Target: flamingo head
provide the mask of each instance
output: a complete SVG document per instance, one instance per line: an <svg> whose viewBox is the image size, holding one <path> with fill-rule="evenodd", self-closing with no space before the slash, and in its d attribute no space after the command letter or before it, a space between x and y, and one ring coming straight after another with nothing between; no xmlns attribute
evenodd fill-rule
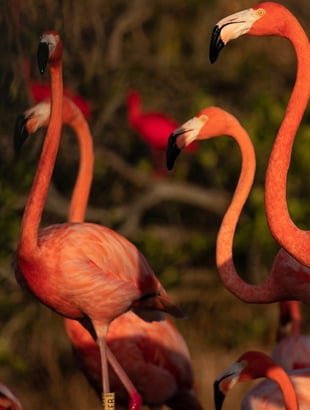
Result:
<svg viewBox="0 0 310 410"><path fill-rule="evenodd" d="M62 57L63 49L62 42L60 36L57 32L53 31L47 31L42 34L38 48L37 55L38 64L41 75L44 73L48 62L52 64L58 62Z"/></svg>
<svg viewBox="0 0 310 410"><path fill-rule="evenodd" d="M231 127L234 127L237 121L232 115L218 107L210 106L200 111L197 115L186 122L180 127L175 130L169 137L166 156L166 161L168 170L172 169L175 161L180 152L190 144L197 140L213 138L219 135L230 134Z"/></svg>
<svg viewBox="0 0 310 410"><path fill-rule="evenodd" d="M245 34L251 34L251 30L254 30L255 24L258 21L266 14L266 7L264 7L270 3L262 3L254 7L240 11L230 15L220 20L214 27L212 32L209 53L209 58L211 63L215 62L220 52L229 41L237 38Z"/></svg>
<svg viewBox="0 0 310 410"><path fill-rule="evenodd" d="M15 122L14 135L14 147L15 153L19 153L21 147L28 137L30 133L33 133L43 126L47 125L50 113L50 103L47 101L43 101L27 110L22 114L18 116Z"/></svg>

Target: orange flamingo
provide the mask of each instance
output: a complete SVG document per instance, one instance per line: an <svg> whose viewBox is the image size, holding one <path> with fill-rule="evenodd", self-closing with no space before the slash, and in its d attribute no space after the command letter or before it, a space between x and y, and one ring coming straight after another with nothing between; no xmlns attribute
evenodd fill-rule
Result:
<svg viewBox="0 0 310 410"><path fill-rule="evenodd" d="M115 319L111 324L107 337L107 345L115 356L123 363L126 372L142 396L143 403L155 407L168 402L171 408L180 408L202 409L193 389L193 375L190 356L185 341L175 327L168 319L158 322L149 323L142 320L135 314L128 312ZM80 147L80 167L78 177L73 192L69 213L69 222L82 222L85 217L86 207L92 179L92 171L94 159L92 139L87 122L78 107L69 99L64 96L63 105L63 123L71 126L75 131ZM100 354L98 346L87 330L77 321L65 318L65 326L79 361L88 379L95 388L99 396L102 392ZM50 113L50 100L38 104L27 110L17 118L15 129L15 147L18 151L28 135L35 132L41 127L48 125ZM127 404L128 401L118 377L114 373L110 373L111 383L111 390L116 393L116 403L123 402ZM133 395L133 389L129 389L129 394ZM128 380L123 384L128 387ZM122 382L124 378L123 372L121 378Z"/></svg>
<svg viewBox="0 0 310 410"><path fill-rule="evenodd" d="M43 303L63 316L78 320L89 330L97 341L100 351L102 374L102 390L104 395L110 392L107 363L106 336L110 322L118 316L131 308L135 308L138 313L143 314L145 310L154 310L153 314L157 320L160 316L159 311L166 311L180 318L184 314L172 303L144 257L133 244L117 233L105 227L89 223L69 223L54 225L38 230L59 145L62 122L62 105L63 100L62 83L62 43L59 35L52 30L42 35L38 51L39 69L43 73L48 62L51 74L51 116L37 170L24 213L17 252L15 272L18 282L27 288ZM137 408L141 405L132 396L131 409Z"/></svg>
<svg viewBox="0 0 310 410"><path fill-rule="evenodd" d="M22 410L22 406L19 401L11 391L8 387L1 383L0 384L0 410Z"/></svg>
<svg viewBox="0 0 310 410"><path fill-rule="evenodd" d="M248 381L262 377L267 377L267 380L259 384L247 393L242 402L242 410L274 410L278 409L297 410L304 410L308 409L310 404L309 393L309 383L310 369L301 370L287 374L283 368L279 366L268 356L261 352L255 351L248 351L241 355L238 360L220 374L216 379L214 383L214 392L215 406L216 410L221 410L226 395L231 388L238 382Z"/></svg>
<svg viewBox="0 0 310 410"><path fill-rule="evenodd" d="M89 126L83 114L76 104L70 98L63 96L63 106L62 119L63 123L68 125L73 128L78 139L81 158L76 184L72 197L69 213L69 222L82 222L84 219L88 200L91 186L94 160L93 144ZM14 141L15 151L18 152L29 134L32 134L42 127L48 126L50 115L51 104L49 99L39 103L28 109L22 114L17 117L15 125L14 136Z"/></svg>
<svg viewBox="0 0 310 410"><path fill-rule="evenodd" d="M305 283L302 275L294 275L298 270L310 273L310 269L301 265L282 249L276 254L270 274L261 285L252 285L244 281L237 273L233 259L233 239L242 209L252 187L255 171L256 161L253 145L246 131L240 124L236 118L222 109L215 107L208 107L200 112L197 116L186 122L169 137L167 156L167 163L168 169L172 168L176 157L180 151L193 141L227 135L235 139L240 147L242 158L242 167L237 186L231 203L225 214L218 233L216 245L216 263L222 282L228 290L244 302L255 303L266 303L299 298L310 303L309 288Z"/></svg>
<svg viewBox="0 0 310 410"><path fill-rule="evenodd" d="M272 358L287 371L306 368L310 368L310 337L301 334L301 320L300 303L297 301L280 302L280 307L279 324L277 332L277 343L273 349L272 354ZM290 333L284 333L288 326L290 327Z"/></svg>
<svg viewBox="0 0 310 410"><path fill-rule="evenodd" d="M167 172L164 166L165 151L166 151L168 139L169 135L178 127L178 123L174 120L161 112L143 112L142 110L141 95L135 90L130 90L127 95L127 105L128 121L130 125L147 144L151 150L156 175L161 176L166 176ZM188 149L195 152L196 144L192 144Z"/></svg>
<svg viewBox="0 0 310 410"><path fill-rule="evenodd" d="M123 365L127 374L141 395L143 404L155 410L162 409L164 404L168 405L171 409L180 410L184 409L201 410L202 407L193 389L193 375L190 355L184 340L173 324L167 319L157 322L148 323L138 317L132 312L127 312L115 319L110 325L106 340L110 349ZM102 387L101 386L100 352L97 345L87 331L77 321L65 319L65 327L74 349L79 363L87 378L100 397ZM116 402L119 409L125 409L128 403L127 395L115 374L110 371L111 390L116 393Z"/></svg>
<svg viewBox="0 0 310 410"><path fill-rule="evenodd" d="M285 7L277 3L267 2L231 15L219 21L213 30L210 48L210 58L211 62L215 61L221 49L231 40L245 34L257 36L270 35L276 35L287 38L292 44L295 50L297 59L297 71L295 84L282 122L273 145L266 174L265 189L265 205L268 223L273 236L286 251L304 265L310 267L310 241L309 237L310 231L303 230L297 227L291 218L288 209L286 195L287 177L289 169L294 140L309 99L310 87L310 48L308 38L298 21ZM303 276L303 281L310 282L308 273Z"/></svg>

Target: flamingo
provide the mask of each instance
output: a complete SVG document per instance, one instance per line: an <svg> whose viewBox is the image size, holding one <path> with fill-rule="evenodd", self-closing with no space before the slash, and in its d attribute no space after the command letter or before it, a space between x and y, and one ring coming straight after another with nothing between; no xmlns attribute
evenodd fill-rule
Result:
<svg viewBox="0 0 310 410"><path fill-rule="evenodd" d="M111 320L132 308L143 317L147 316L144 310L153 312L153 318L158 319L162 317L160 311L168 312L177 317L184 317L183 312L172 303L145 258L132 243L111 229L100 225L89 223L68 223L53 225L39 230L40 221L61 137L63 95L62 88L62 59L63 47L59 34L54 31L46 31L41 37L38 52L38 62L39 68L42 74L48 62L51 75L51 115L34 181L26 205L23 217L15 264L15 273L17 281L31 292L44 304L63 316L80 321L92 334L99 346L102 371L102 384L103 398L108 397L110 390L107 363L106 337ZM134 409L140 407L140 398L133 396L129 408Z"/></svg>
<svg viewBox="0 0 310 410"><path fill-rule="evenodd" d="M163 403L169 403L172 409L180 408L202 409L198 399L193 389L193 374L190 355L186 343L176 328L167 318L163 321L150 323L146 322L130 311L117 318L111 323L107 337L107 345L115 356L122 361L126 372L142 396L143 403L148 404L154 409ZM63 122L73 128L78 138L81 156L79 173L74 189L69 212L69 222L82 222L85 217L86 207L92 179L92 171L94 159L92 139L87 122L78 107L68 97L63 98ZM102 391L100 359L100 353L97 344L86 329L77 321L65 318L65 328L72 343L78 359L88 379L100 395ZM27 110L17 118L15 130L15 147L18 151L28 135L35 132L41 127L48 125L50 114L50 101L46 100ZM118 377L111 373L111 390L116 393L116 403L128 401ZM127 391L132 395L134 389ZM127 380L124 385L129 385Z"/></svg>
<svg viewBox="0 0 310 410"><path fill-rule="evenodd" d="M18 399L16 397L7 386L1 383L0 384L0 410L9 410L7 409L14 410L22 410L22 406Z"/></svg>
<svg viewBox="0 0 310 410"><path fill-rule="evenodd" d="M265 206L268 223L272 234L281 246L299 262L304 265L310 267L310 231L300 229L295 225L290 216L288 209L286 195L287 177L289 169L294 140L309 99L310 87L310 74L309 70L310 60L310 49L308 37L296 18L282 4L267 2L231 15L219 21L213 29L210 48L210 58L211 62L215 61L221 49L231 40L244 34L257 36L270 35L277 35L288 39L294 47L297 59L297 71L295 84L282 122L273 145L268 164L265 183ZM303 277L303 281L309 283L308 271Z"/></svg>
<svg viewBox="0 0 310 410"><path fill-rule="evenodd" d="M270 303L283 300L298 299L310 303L310 284L304 281L304 273L310 274L310 269L301 265L283 249L279 250L274 260L270 273L265 281L259 285L252 285L244 281L237 273L233 259L233 241L236 228L244 205L252 186L255 172L256 162L253 145L246 131L235 117L218 107L208 107L199 112L196 116L186 122L169 137L167 153L167 169L172 169L176 157L180 151L193 141L227 135L235 139L240 147L242 158L242 167L237 186L234 193L232 201L224 216L217 236L216 247L216 263L222 282L228 290L242 301L250 303Z"/></svg>
<svg viewBox="0 0 310 410"><path fill-rule="evenodd" d="M175 120L160 112L143 112L142 107L141 96L137 90L130 90L127 95L127 107L128 121L130 125L150 148L152 153L153 161L155 169L155 174L159 176L166 176L166 171L163 164L169 135L177 128L179 124ZM195 144L193 144L189 147L189 151L195 151Z"/></svg>
<svg viewBox="0 0 310 410"><path fill-rule="evenodd" d="M91 186L94 160L93 145L92 138L89 127L84 115L76 104L70 98L63 96L63 103L62 122L72 127L76 134L79 142L81 159L75 189L74 189L69 212L69 221L74 222L82 222L84 218L90 190ZM50 99L48 99L39 103L28 109L22 114L18 116L15 123L14 140L15 151L18 152L29 134L32 134L42 127L48 126L50 115L50 110L51 106Z"/></svg>
<svg viewBox="0 0 310 410"><path fill-rule="evenodd" d="M272 358L287 371L305 368L310 368L310 337L306 335L301 335L301 320L300 303L297 301L286 301L280 303L280 311L279 324L277 334L277 342L272 351ZM285 334L284 331L288 324L291 326L291 334Z"/></svg>
<svg viewBox="0 0 310 410"><path fill-rule="evenodd" d="M216 379L214 383L214 392L215 406L216 410L221 410L227 392L238 382L247 381L263 377L267 377L267 379L256 386L247 393L242 402L242 410L274 410L278 409L295 410L304 410L309 409L310 401L309 395L310 375L310 369L299 370L288 374L282 367L278 365L268 356L261 352L255 351L247 351L240 356L238 360L220 374Z"/></svg>
<svg viewBox="0 0 310 410"><path fill-rule="evenodd" d="M29 91L32 98L35 103L39 103L50 98L51 94L51 89L49 84L44 82L39 82L31 79L30 72L30 66L29 61L25 60L24 65L26 79L29 85ZM67 87L63 87L63 91L64 95L74 102L81 111L85 118L90 118L91 114L91 106L89 102L84 98L80 96Z"/></svg>
<svg viewBox="0 0 310 410"><path fill-rule="evenodd" d="M171 409L180 410L184 409L201 410L202 407L193 389L193 374L190 355L186 343L174 325L167 319L157 322L148 323L129 311L115 319L110 325L106 340L110 349L123 365L127 374L141 395L143 404L154 410L162 409L164 404L168 405ZM90 335L79 322L65 318L66 330L81 367L89 381L99 395L102 389L101 384L100 353L97 345ZM120 409L125 409L128 401L126 393L120 384L119 380L111 371L110 376L111 388L116 394L116 402Z"/></svg>

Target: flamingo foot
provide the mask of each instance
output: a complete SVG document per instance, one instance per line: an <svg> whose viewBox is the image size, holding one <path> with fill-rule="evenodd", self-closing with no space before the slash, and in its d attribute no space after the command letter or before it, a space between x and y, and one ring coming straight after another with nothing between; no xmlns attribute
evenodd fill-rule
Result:
<svg viewBox="0 0 310 410"><path fill-rule="evenodd" d="M140 409L142 405L142 400L140 394L136 391L135 391L131 393L130 397L129 410L140 410Z"/></svg>

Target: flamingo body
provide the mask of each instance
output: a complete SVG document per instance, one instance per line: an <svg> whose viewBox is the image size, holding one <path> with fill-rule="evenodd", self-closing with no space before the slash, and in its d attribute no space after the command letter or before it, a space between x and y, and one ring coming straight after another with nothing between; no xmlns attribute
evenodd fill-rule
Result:
<svg viewBox="0 0 310 410"><path fill-rule="evenodd" d="M198 409L202 408L193 390L193 375L189 351L184 340L172 323L167 319L157 322L148 323L138 317L132 312L127 312L117 318L111 323L107 337L107 344L116 357L123 366L127 374L141 395L143 404L152 408L166 404L173 409ZM101 380L100 353L97 345L86 330L76 321L66 319L65 323L66 329L80 364L86 376L99 395L101 394ZM117 403L124 406L128 405L128 397L122 385L114 372L110 372L111 389L116 392Z"/></svg>

